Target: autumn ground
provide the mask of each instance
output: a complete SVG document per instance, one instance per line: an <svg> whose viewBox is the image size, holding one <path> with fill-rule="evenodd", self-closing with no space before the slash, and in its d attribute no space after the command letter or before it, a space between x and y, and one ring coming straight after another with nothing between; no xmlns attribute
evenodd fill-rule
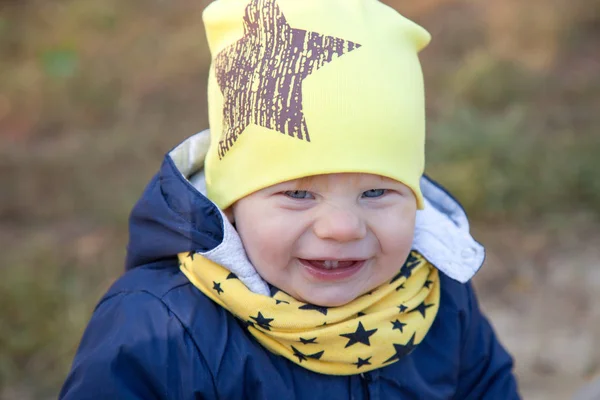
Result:
<svg viewBox="0 0 600 400"><path fill-rule="evenodd" d="M0 287L0 399L54 398L68 368L82 331L99 296L122 270L127 231L127 213L166 152L188 135L206 127L205 85L208 57L200 15L207 1L107 0L100 2L65 0L0 0L0 217L0 264L4 271ZM524 399L565 399L600 371L600 354L596 338L600 337L600 178L600 0L543 0L490 2L458 0L389 1L431 31L435 40L422 55L428 90L429 125L428 172L455 192L471 216L476 237L489 247L486 265L475 279L481 302L502 339L514 355Z"/></svg>

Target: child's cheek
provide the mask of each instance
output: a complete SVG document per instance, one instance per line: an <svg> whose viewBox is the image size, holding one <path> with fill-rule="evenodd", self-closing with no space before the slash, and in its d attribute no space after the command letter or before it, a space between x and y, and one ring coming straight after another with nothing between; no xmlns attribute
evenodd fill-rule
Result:
<svg viewBox="0 0 600 400"><path fill-rule="evenodd" d="M393 256L402 257L405 252L407 256L411 248L414 236L414 228L415 224L414 217L405 213L397 213L394 218L389 218L382 220L376 234L384 254L395 255Z"/></svg>
<svg viewBox="0 0 600 400"><path fill-rule="evenodd" d="M245 242L246 251L249 255L252 262L258 268L271 268L287 263L291 249L288 243L288 238L278 221L274 221L257 226L253 229L247 232L248 240L248 247Z"/></svg>

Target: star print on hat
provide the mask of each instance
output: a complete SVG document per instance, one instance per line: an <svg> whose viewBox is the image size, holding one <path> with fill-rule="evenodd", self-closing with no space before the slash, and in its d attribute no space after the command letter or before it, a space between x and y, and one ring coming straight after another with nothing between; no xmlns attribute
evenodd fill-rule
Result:
<svg viewBox="0 0 600 400"><path fill-rule="evenodd" d="M413 191L419 207L424 205L419 183L424 167L425 108L423 78L417 54L429 42L430 36L424 29L377 0L221 0L210 3L203 15L212 58L208 86L208 101L211 142L205 162L207 196L223 210L241 198L263 188L296 178L329 173L358 172L380 175L402 182Z"/></svg>
<svg viewBox="0 0 600 400"><path fill-rule="evenodd" d="M405 357L423 341L438 312L440 293L440 285L438 271L416 252L412 252L402 267L410 266L411 273L396 277L392 280L340 307L321 307L301 302L281 291L270 297L251 292L240 280L227 278L229 271L197 254L193 259L186 253L179 254L180 268L191 283L217 304L231 312L257 341L273 353L282 355L292 362L312 371L334 375L352 375L384 367ZM220 282L219 290L215 290L215 282ZM396 290L398 284L403 284L402 290Z"/></svg>
<svg viewBox="0 0 600 400"><path fill-rule="evenodd" d="M214 66L218 84L224 96L223 115L223 134L218 147L219 157L223 157L234 144L239 136L249 124L253 123L302 140L311 141L302 107L302 93L301 86L304 79L314 71L338 57L360 47L360 45L350 41L300 29L291 28L275 0L251 1L246 8L244 20L244 37L220 52L215 59Z"/></svg>

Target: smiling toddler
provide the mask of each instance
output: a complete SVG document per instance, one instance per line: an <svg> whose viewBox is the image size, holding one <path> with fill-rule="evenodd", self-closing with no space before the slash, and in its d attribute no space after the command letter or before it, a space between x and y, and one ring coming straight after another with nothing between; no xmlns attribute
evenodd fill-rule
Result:
<svg viewBox="0 0 600 400"><path fill-rule="evenodd" d="M484 250L470 235L465 212L448 193L424 175L425 111L423 81L418 54L431 40L426 30L376 0L216 0L205 10L204 18L212 59L208 90L210 130L197 134L173 149L131 213L127 270L97 305L60 396L65 399L105 398L176 399L519 399L511 360L480 311L470 280L483 262Z"/></svg>

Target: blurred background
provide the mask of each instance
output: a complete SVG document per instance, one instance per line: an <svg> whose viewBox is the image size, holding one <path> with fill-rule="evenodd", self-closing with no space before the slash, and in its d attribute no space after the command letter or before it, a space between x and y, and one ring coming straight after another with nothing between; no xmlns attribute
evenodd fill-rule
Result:
<svg viewBox="0 0 600 400"><path fill-rule="evenodd" d="M208 0L101 0L0 0L0 267L0 399L42 399L55 397L67 372L83 330L99 297L123 271L128 213L167 151L190 135L207 127L205 87L209 58L200 15ZM427 28L435 39L422 54L428 94L428 174L452 190L472 218L474 235L489 248L485 266L475 279L482 306L514 358L524 399L566 399L600 373L600 165L600 0L418 0L387 0L389 4Z"/></svg>

